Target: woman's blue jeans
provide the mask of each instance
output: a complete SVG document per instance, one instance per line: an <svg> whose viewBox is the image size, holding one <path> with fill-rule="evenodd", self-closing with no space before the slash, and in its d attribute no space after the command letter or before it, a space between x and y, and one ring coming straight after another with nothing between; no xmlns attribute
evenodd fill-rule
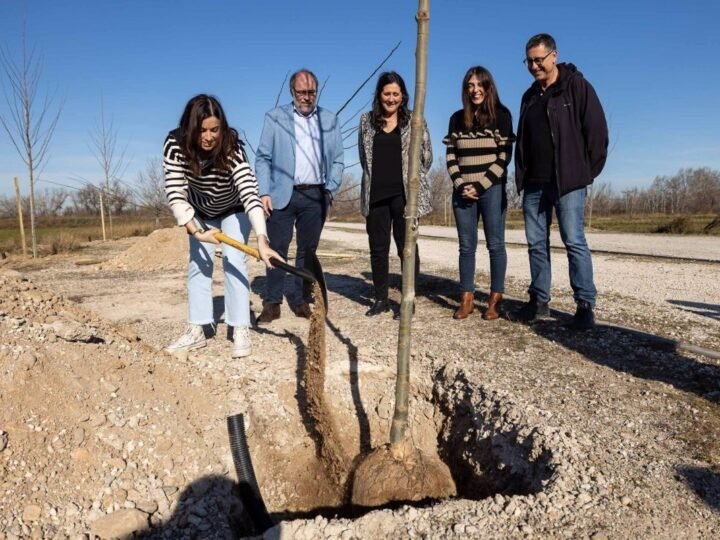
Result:
<svg viewBox="0 0 720 540"><path fill-rule="evenodd" d="M213 323L212 279L216 244L200 242L194 236L189 236L190 252L187 281L188 299L188 323L202 325ZM249 285L246 263L246 255L238 249L222 244L224 279L225 322L231 326L250 326ZM209 219L204 221L206 227L214 227L231 237L246 244L251 226L246 213L233 213L222 219Z"/></svg>
<svg viewBox="0 0 720 540"><path fill-rule="evenodd" d="M506 187L504 183L493 185L482 193L477 201L473 201L462 198L456 189L453 193L453 208L459 240L459 265L460 281L462 292L473 292L475 288L476 252L478 239L478 222L482 216L483 228L490 260L490 286L492 292L504 292L504 286L507 264L507 255L505 245L505 230L507 203Z"/></svg>
<svg viewBox="0 0 720 540"><path fill-rule="evenodd" d="M545 184L529 184L524 188L523 208L531 274L529 293L535 296L539 302L550 302L551 272L550 231L553 207L557 215L560 234L566 249L569 265L569 278L576 302L581 300L589 302L591 306L595 305L597 292L593 280L593 269L591 255L584 233L584 213L587 188L583 187L560 196L555 182Z"/></svg>

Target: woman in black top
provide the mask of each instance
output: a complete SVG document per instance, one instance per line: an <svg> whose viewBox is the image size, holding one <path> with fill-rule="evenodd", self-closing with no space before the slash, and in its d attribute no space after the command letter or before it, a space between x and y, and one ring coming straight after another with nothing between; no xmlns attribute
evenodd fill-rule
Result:
<svg viewBox="0 0 720 540"><path fill-rule="evenodd" d="M375 91L373 110L361 115L359 133L359 155L363 171L361 189L361 212L366 219L366 230L368 234L375 301L365 315L372 316L389 311L388 294L389 255L391 230L395 241L398 255L401 259L405 238L405 227L404 210L407 198L411 111L407 107L409 99L405 84L400 75L394 72L380 74ZM418 195L418 217L422 217L431 211L429 192L426 174L432 163L432 152L428 130L424 123L421 156L420 189ZM416 250L416 276L419 269L419 256Z"/></svg>

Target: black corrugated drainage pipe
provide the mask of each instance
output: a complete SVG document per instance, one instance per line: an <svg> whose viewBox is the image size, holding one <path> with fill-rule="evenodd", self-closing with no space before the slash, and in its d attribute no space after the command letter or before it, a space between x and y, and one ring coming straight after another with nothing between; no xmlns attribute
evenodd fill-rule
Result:
<svg viewBox="0 0 720 540"><path fill-rule="evenodd" d="M237 476L240 495L242 502L259 535L275 525L269 515L258 486L252 464L245 434L243 413L227 417L227 424L231 450Z"/></svg>

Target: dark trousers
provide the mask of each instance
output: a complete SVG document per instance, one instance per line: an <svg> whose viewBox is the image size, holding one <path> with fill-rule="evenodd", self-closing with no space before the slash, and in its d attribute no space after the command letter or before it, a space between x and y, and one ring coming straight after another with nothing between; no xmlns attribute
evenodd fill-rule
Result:
<svg viewBox="0 0 720 540"><path fill-rule="evenodd" d="M376 301L387 299L388 293L389 257L391 234L395 242L397 253L402 263L402 250L404 246L406 229L404 215L405 200L403 194L371 204L366 221L366 230L368 235L372 275ZM416 247L415 260L415 278L417 283L420 262L419 253Z"/></svg>
<svg viewBox="0 0 720 540"><path fill-rule="evenodd" d="M326 215L326 206L323 187L319 186L301 190L294 189L289 203L284 209L274 209L270 217L267 221L267 226L270 245L283 259L287 260L288 249L293 236L293 227L297 232L296 242L297 250L295 264L299 269L304 267L305 252L308 247L314 252L318 246ZM278 269L268 269L266 273L267 281L264 303L282 303L284 288L285 271ZM293 308L300 304L309 302L312 298L303 294L303 282L301 278L294 276L291 289L288 295L288 302Z"/></svg>

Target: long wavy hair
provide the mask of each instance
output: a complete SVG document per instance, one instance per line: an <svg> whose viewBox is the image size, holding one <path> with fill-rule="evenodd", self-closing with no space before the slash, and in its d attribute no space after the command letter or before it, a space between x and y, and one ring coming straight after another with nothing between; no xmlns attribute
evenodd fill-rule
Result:
<svg viewBox="0 0 720 540"><path fill-rule="evenodd" d="M383 115L383 110L381 102L381 95L383 90L386 85L395 83L400 87L402 96L402 102L398 110L398 123L399 127L403 128L409 123L411 114L407 106L409 101L409 95L404 81L400 75L393 71L382 73L378 79L375 91L373 103L372 118L372 125L376 130L380 130L385 127L386 121Z"/></svg>
<svg viewBox="0 0 720 540"><path fill-rule="evenodd" d="M492 126L496 121L496 112L498 108L503 106L500 100L494 80L490 72L485 68L481 66L474 66L468 70L463 79L462 86L463 120L465 128L469 130L475 125L482 127ZM467 87L470 80L474 75L477 78L485 92L485 97L483 101L479 106L475 106L471 101Z"/></svg>
<svg viewBox="0 0 720 540"><path fill-rule="evenodd" d="M208 156L212 161L215 168L226 172L231 169L230 161L234 155L238 142L238 132L229 126L223 109L218 99L212 95L199 94L188 101L180 120L179 127L183 135L180 145L191 169L195 175L201 174L200 154L203 153L198 143L203 121L211 117L216 117L220 123L218 143Z"/></svg>

